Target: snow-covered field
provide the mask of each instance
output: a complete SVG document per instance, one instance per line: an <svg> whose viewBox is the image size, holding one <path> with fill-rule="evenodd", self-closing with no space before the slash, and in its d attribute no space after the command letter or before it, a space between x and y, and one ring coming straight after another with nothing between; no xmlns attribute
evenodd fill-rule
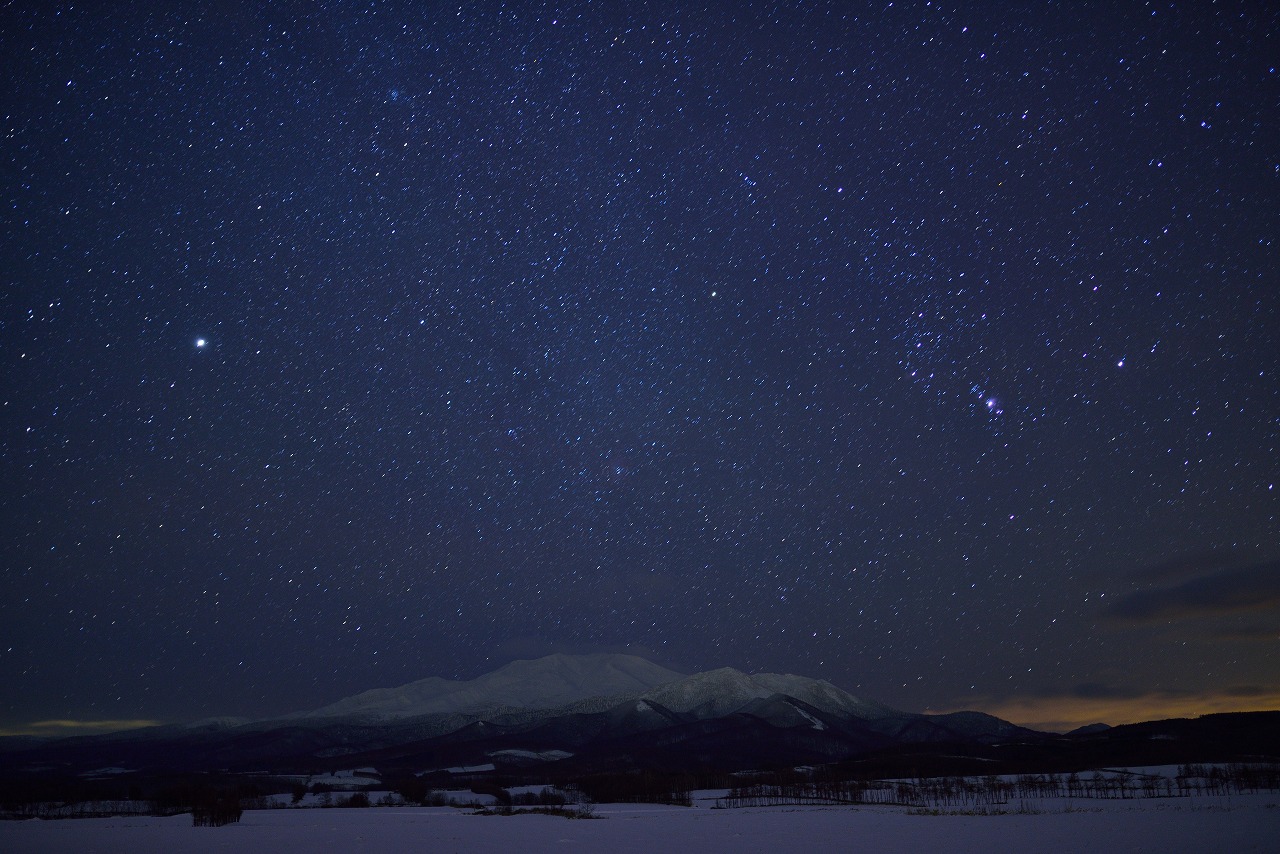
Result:
<svg viewBox="0 0 1280 854"><path fill-rule="evenodd" d="M247 811L239 823L217 828L193 827L190 816L0 822L0 851L18 854L33 852L128 852L132 854L298 852L568 852L740 852L822 851L933 852L1047 851L1060 852L1275 852L1280 838L1280 795L1270 793L1228 797L1090 801L1043 800L1034 803L1037 814L971 815L918 815L899 807L780 807L726 810L640 805L599 805L594 820L575 820L543 815L481 816L450 808L292 809Z"/></svg>

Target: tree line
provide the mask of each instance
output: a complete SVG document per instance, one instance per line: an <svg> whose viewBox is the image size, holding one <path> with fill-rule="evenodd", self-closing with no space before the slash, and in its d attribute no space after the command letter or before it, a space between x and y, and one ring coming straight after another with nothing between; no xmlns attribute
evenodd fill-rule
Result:
<svg viewBox="0 0 1280 854"><path fill-rule="evenodd" d="M1015 800L1054 798L1083 799L1117 799L1165 797L1218 796L1280 790L1280 763L1234 763L1226 765L1181 765L1174 777L1123 770L1105 769L1084 773L968 777L956 776L907 780L821 779L792 770L755 776L752 782L733 786L727 795L715 801L718 808L796 805L887 804L934 808L977 808L1006 804Z"/></svg>

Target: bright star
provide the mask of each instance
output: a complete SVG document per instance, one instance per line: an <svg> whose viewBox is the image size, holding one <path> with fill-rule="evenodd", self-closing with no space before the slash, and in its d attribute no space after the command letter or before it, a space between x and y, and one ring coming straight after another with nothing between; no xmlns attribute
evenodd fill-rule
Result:
<svg viewBox="0 0 1280 854"><path fill-rule="evenodd" d="M197 338L194 345L198 348L204 348L207 343L206 339L202 338Z"/></svg>

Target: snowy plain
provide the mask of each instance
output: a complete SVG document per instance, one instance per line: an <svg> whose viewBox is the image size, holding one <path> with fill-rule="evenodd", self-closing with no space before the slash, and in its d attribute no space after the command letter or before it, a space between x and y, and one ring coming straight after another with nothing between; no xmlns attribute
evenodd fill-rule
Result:
<svg viewBox="0 0 1280 854"><path fill-rule="evenodd" d="M1026 851L1083 852L1275 852L1280 844L1280 794L1260 793L1254 795L1097 801L1039 800L1030 805L1040 812L991 815L921 815L900 807L786 807L710 809L706 800L691 808L640 804L597 805L594 818L573 820L545 815L484 816L448 807L285 809L247 811L239 823L217 828L193 827L190 815L41 821L0 822L0 851L18 854L65 852L135 852L139 854L226 852L343 852L421 851L426 852L609 852L613 854L696 851L701 853L798 851L953 852Z"/></svg>

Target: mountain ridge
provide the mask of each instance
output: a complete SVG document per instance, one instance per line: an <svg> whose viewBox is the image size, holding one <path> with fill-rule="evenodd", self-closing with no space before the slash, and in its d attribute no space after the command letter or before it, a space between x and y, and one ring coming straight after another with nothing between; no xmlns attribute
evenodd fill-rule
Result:
<svg viewBox="0 0 1280 854"><path fill-rule="evenodd" d="M405 773L423 774L450 767L546 765L549 773L578 773L673 766L734 769L784 761L800 764L841 760L873 750L904 744L960 742L988 744L1035 733L980 713L934 717L904 712L848 693L829 682L791 674L748 674L728 666L688 676L633 655L598 653L517 660L470 680L450 680L435 676L396 687L368 690L311 710L241 724L237 719L208 719L191 727L167 726L51 743L33 750L26 762L53 761L71 766L168 768L177 762L187 770L239 768L308 769L341 761L394 767Z"/></svg>
<svg viewBox="0 0 1280 854"><path fill-rule="evenodd" d="M547 709L593 698L641 691L684 678L681 674L634 655L598 653L583 655L556 654L537 659L517 660L471 680L449 680L434 676L396 687L374 689L357 694L316 709L283 716L289 720L347 717L375 719L403 719L427 714L481 712L503 707L531 709Z"/></svg>
<svg viewBox="0 0 1280 854"><path fill-rule="evenodd" d="M434 676L395 687L370 689L315 709L297 712L272 720L298 722L343 719L362 722L401 721L432 715L464 715L490 717L555 710L563 713L586 712L635 700L654 702L672 712L701 719L724 716L776 695L790 696L825 712L865 720L899 717L907 713L877 702L854 696L829 682L793 674L761 673L749 674L728 666L686 675L633 655L610 653L578 655L556 654L536 659L517 660L470 680L450 680Z"/></svg>
<svg viewBox="0 0 1280 854"><path fill-rule="evenodd" d="M231 718L45 741L0 739L0 779L45 775L84 776L104 767L154 775L221 772L312 774L318 769L377 767L382 774L446 785L482 774L536 775L540 779L579 779L602 773L702 773L835 763L914 774L930 768L946 774L961 768L988 774L996 761L1011 769L1117 761L1214 761L1280 750L1267 726L1280 712L1235 718L1154 723L1064 735L1035 732L978 711L932 715L904 712L850 694L825 681L791 674L749 674L727 667L687 676L635 656L599 654L515 661L472 680L426 679L397 688L375 689L293 716L246 722Z"/></svg>

